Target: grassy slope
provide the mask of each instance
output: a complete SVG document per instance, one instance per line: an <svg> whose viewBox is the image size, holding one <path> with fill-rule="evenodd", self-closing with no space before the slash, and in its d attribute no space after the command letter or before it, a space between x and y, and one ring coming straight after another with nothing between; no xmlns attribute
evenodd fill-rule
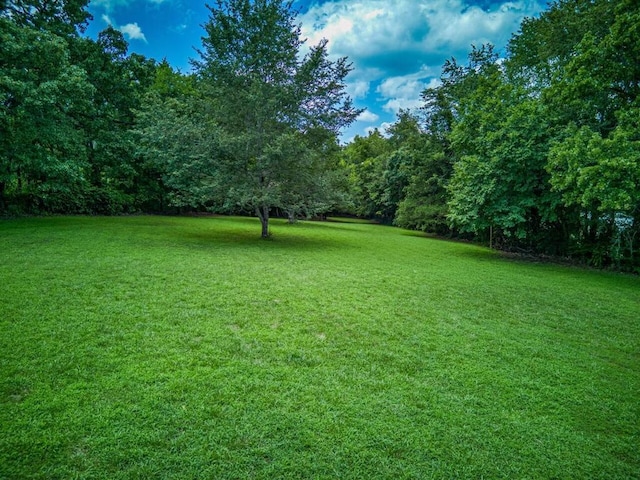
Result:
<svg viewBox="0 0 640 480"><path fill-rule="evenodd" d="M0 222L0 479L8 478L173 478L638 478L640 467L640 279L604 273L505 260L481 247L422 238L402 230L362 224L312 223L291 226L275 221L273 241L259 240L259 223L253 219L135 217L127 218L49 218Z"/></svg>

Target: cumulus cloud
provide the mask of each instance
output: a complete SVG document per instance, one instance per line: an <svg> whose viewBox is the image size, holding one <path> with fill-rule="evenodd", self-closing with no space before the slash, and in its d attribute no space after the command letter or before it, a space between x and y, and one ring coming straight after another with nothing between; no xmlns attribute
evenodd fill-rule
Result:
<svg viewBox="0 0 640 480"><path fill-rule="evenodd" d="M379 120L379 115L376 114L368 110L364 110L357 118L358 121L361 121L371 123L375 122Z"/></svg>
<svg viewBox="0 0 640 480"><path fill-rule="evenodd" d="M378 126L372 127L368 127L364 129L365 134L367 135L374 132L376 129L382 136L386 137L389 137L389 132L388 134L389 129L394 125L390 122L383 122Z"/></svg>
<svg viewBox="0 0 640 480"><path fill-rule="evenodd" d="M366 97L370 90L370 82L365 80L355 80L348 85L347 92L351 98L357 99Z"/></svg>
<svg viewBox="0 0 640 480"><path fill-rule="evenodd" d="M502 49L525 16L535 15L543 9L544 0L499 0L485 8L472 5L470 0L430 0L426 2L410 0L336 0L312 5L300 18L303 34L313 46L324 38L329 40L328 49L333 58L347 56L356 69L349 78L348 91L353 98L365 98L372 88L380 95L383 108L389 112L396 112L400 108L412 108L419 104L420 93L438 77L444 60L453 56L464 62L471 45L479 45L490 42Z"/></svg>
<svg viewBox="0 0 640 480"><path fill-rule="evenodd" d="M391 77L383 80L376 90L386 102L382 106L383 110L394 114L398 113L400 109L413 109L421 106L421 94L427 88L437 87L440 83L439 79L435 78L430 68L425 67L416 73L397 77Z"/></svg>
<svg viewBox="0 0 640 480"><path fill-rule="evenodd" d="M147 43L147 39L141 29L136 22L121 26L119 29L129 40L141 40Z"/></svg>
<svg viewBox="0 0 640 480"><path fill-rule="evenodd" d="M90 6L95 8L99 8L108 12L112 12L115 10L122 8L131 7L135 3L148 3L152 5L159 5L173 0L90 0Z"/></svg>
<svg viewBox="0 0 640 480"><path fill-rule="evenodd" d="M107 25L117 29L123 33L127 39L132 40L141 40L147 43L147 40L142 30L136 22L127 24L118 28L117 26L110 16L106 14L102 14L101 18Z"/></svg>
<svg viewBox="0 0 640 480"><path fill-rule="evenodd" d="M323 38L330 39L330 50L337 55L346 55L360 62L383 62L404 61L408 53L414 53L417 64L424 63L425 58L443 55L447 56L454 51L468 50L470 44L480 44L488 40L504 44L525 16L537 13L542 9L542 2L535 0L504 1L485 9L470 5L469 0L431 0L427 3L414 0L340 0L313 5L301 18L304 34L313 45ZM402 58L394 57L394 53L403 53Z"/></svg>

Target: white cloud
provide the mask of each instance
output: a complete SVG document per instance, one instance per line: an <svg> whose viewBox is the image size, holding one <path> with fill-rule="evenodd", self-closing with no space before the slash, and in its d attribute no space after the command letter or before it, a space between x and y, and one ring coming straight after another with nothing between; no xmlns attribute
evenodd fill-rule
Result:
<svg viewBox="0 0 640 480"><path fill-rule="evenodd" d="M106 24L115 28L122 32L129 40L141 40L147 43L147 39L139 26L136 22L127 24L123 26L118 27L108 14L103 14L101 17Z"/></svg>
<svg viewBox="0 0 640 480"><path fill-rule="evenodd" d="M147 43L147 39L141 29L135 21L134 23L130 23L120 27L119 30L130 40L141 40Z"/></svg>
<svg viewBox="0 0 640 480"><path fill-rule="evenodd" d="M421 91L439 76L444 60L453 56L464 62L470 46L490 42L502 49L524 17L539 14L546 2L542 0L520 0L499 2L486 9L470 5L470 0L431 0L424 2L413 0L337 0L311 6L300 18L303 36L307 38L309 44L314 45L324 38L329 39L328 50L333 58L347 56L356 69L348 79L348 93L354 98L366 98L372 84L378 85L375 91L381 96L385 110L396 113L399 108L417 107Z"/></svg>
<svg viewBox="0 0 640 480"><path fill-rule="evenodd" d="M389 136L389 132L388 134L389 129L393 126L393 123L389 122L383 122L379 127L384 136Z"/></svg>
<svg viewBox="0 0 640 480"><path fill-rule="evenodd" d="M304 36L308 37L311 44L315 44L323 38L330 40L329 48L334 54L360 60L367 56L383 57L387 54L395 52L411 52L427 55L437 52L447 54L452 48L467 50L470 44L492 39L495 43L506 42L523 18L539 12L545 2L534 0L505 1L486 10L468 4L468 0L432 0L423 3L412 0L340 0L312 6L301 18Z"/></svg>
<svg viewBox="0 0 640 480"><path fill-rule="evenodd" d="M419 95L411 98L401 97L397 97L391 98L385 102L382 108L383 110L394 114L401 110L412 110L418 108L422 103Z"/></svg>
<svg viewBox="0 0 640 480"><path fill-rule="evenodd" d="M372 123L377 121L378 119L379 121L379 115L376 114L368 110L364 110L358 117L357 120L359 121Z"/></svg>
<svg viewBox="0 0 640 480"><path fill-rule="evenodd" d="M395 95L404 98L410 97L420 93L426 84L423 80L424 76L419 73L402 76L387 78L380 84L376 91L386 98L389 98Z"/></svg>
<svg viewBox="0 0 640 480"><path fill-rule="evenodd" d="M355 99L362 98L366 97L370 90L370 82L365 80L356 80L349 83L347 87L347 92L351 98Z"/></svg>
<svg viewBox="0 0 640 480"><path fill-rule="evenodd" d="M147 43L147 40L142 30L136 22L127 24L123 26L119 27L116 24L108 14L102 14L101 18L108 26L112 26L120 31L126 36L128 40L141 40Z"/></svg>
<svg viewBox="0 0 640 480"><path fill-rule="evenodd" d="M421 70L413 74L396 77L391 77L382 81L376 90L386 101L382 107L385 111L395 114L401 109L413 109L418 107L422 104L421 97L421 93L427 88L433 87L437 86L440 82L437 78L434 78L434 72L428 67L423 67Z"/></svg>
<svg viewBox="0 0 640 480"><path fill-rule="evenodd" d="M364 131L367 135L374 132L377 129L381 135L385 137L389 137L389 136L388 132L389 128L394 124L390 122L383 122L378 126L365 128Z"/></svg>
<svg viewBox="0 0 640 480"><path fill-rule="evenodd" d="M128 5L134 1L132 0L91 0L90 5L93 7L100 7L108 12L113 12L116 8L129 6Z"/></svg>
<svg viewBox="0 0 640 480"><path fill-rule="evenodd" d="M353 63L354 70L347 78L347 93L361 106L368 108L345 133L344 138L351 138L355 135L372 131L372 123L381 122L378 128L383 134L395 119L389 120L401 109L412 109L422 105L421 94L425 88L437 86L444 60L454 57L464 64L472 44L477 46L489 42L502 50L525 16L536 16L546 5L546 0L497 0L485 9L471 5L472 0L332 0L321 3L312 2L308 10L299 17L303 35L311 46L326 38L330 57L334 59L345 56ZM372 121L373 115L379 115L378 119Z"/></svg>

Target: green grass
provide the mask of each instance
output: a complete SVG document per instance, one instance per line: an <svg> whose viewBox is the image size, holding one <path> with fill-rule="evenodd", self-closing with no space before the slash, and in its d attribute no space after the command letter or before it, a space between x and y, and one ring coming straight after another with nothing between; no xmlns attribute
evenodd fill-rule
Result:
<svg viewBox="0 0 640 480"><path fill-rule="evenodd" d="M101 479L448 478L595 479L640 478L640 278L507 259L478 246L429 239L407 231L368 224L331 222L290 225L274 220L272 240L260 240L258 220L238 218L118 217L114 218L53 217L0 222L0 479Z"/></svg>

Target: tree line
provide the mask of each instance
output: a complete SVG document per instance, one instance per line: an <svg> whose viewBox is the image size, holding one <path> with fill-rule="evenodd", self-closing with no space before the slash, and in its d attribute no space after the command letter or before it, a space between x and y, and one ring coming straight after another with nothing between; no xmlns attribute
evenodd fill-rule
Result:
<svg viewBox="0 0 640 480"><path fill-rule="evenodd" d="M130 52L122 33L109 26L93 40L83 35L90 19L86 0L6 0L0 6L0 213L6 215L45 213L118 214L136 212L178 212L191 209L254 214L261 220L263 237L269 235L269 216L276 214L294 219L328 213L349 213L431 233L484 242L503 249L576 258L593 265L634 271L640 267L637 249L640 226L640 45L637 41L640 8L634 0L558 0L539 16L525 20L501 57L490 44L472 48L464 63L452 58L443 65L439 85L422 92L420 110L399 112L396 122L384 132L376 130L340 146L338 133L360 114L345 92L345 80L352 68L347 59L329 60L326 42L308 46L301 39L292 3L278 0L220 0L210 7L202 45L188 75L169 66Z"/></svg>
<svg viewBox="0 0 640 480"><path fill-rule="evenodd" d="M0 210L9 214L58 212L114 214L153 207L154 192L158 186L143 159L136 155L131 130L135 122L135 109L139 108L146 90L154 83L155 63L139 55L127 53L127 44L121 32L109 27L94 40L82 36L91 17L86 10L87 0L11 0L1 4L0 25Z"/></svg>
<svg viewBox="0 0 640 480"><path fill-rule="evenodd" d="M501 249L574 258L595 266L637 271L639 267L640 213L640 44L637 40L640 17L640 4L631 0L559 0L538 17L526 19L510 41L503 59L490 44L472 48L464 64L450 58L443 66L439 86L423 91L420 110L400 112L395 124L384 135L377 130L364 137L358 137L344 149L342 159L349 172L357 213L404 227L485 242Z"/></svg>

